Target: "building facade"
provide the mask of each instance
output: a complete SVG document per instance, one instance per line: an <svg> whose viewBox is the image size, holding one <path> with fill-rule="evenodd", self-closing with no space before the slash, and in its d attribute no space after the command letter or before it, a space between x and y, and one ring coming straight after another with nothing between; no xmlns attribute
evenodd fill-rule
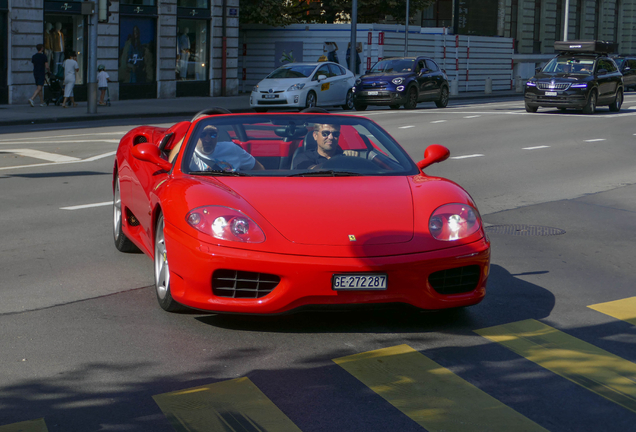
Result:
<svg viewBox="0 0 636 432"><path fill-rule="evenodd" d="M237 73L239 0L110 0L106 20L98 23L97 62L103 65L112 82L109 86L110 97L114 100L233 95L238 94L238 77ZM86 101L89 37L92 16L82 14L82 0L59 1L39 0L0 0L0 91L0 103L18 104L27 102L35 88L31 59L37 44L43 43L52 73L63 79L63 62L70 52L76 52L79 69L74 90L76 99Z"/></svg>

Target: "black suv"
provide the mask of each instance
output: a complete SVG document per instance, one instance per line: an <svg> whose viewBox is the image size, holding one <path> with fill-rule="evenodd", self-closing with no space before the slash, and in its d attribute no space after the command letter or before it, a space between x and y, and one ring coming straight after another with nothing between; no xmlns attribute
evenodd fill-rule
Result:
<svg viewBox="0 0 636 432"><path fill-rule="evenodd" d="M395 57L384 59L378 62L362 76L357 79L353 88L354 106L356 110L365 110L368 105L387 105L392 109L398 109L402 104L407 109L415 109L419 101L434 101L438 107L442 108L447 106L449 98L449 87L446 74L432 59L425 57Z"/></svg>
<svg viewBox="0 0 636 432"><path fill-rule="evenodd" d="M616 64L608 55L613 49L613 44L594 41L571 41L567 42L557 41L554 49L561 52L546 64L539 72L526 83L524 94L526 112L536 112L539 107L554 107L564 110L568 108L581 109L587 114L595 113L597 105L609 105L610 111L619 112L623 101L623 77Z"/></svg>
<svg viewBox="0 0 636 432"><path fill-rule="evenodd" d="M636 55L618 55L613 57L613 59L617 65L623 76L624 86L625 90L636 90Z"/></svg>

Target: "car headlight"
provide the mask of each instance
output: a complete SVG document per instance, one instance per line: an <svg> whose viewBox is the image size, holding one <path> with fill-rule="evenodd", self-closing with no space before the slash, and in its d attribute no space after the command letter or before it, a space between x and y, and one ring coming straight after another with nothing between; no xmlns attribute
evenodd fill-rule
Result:
<svg viewBox="0 0 636 432"><path fill-rule="evenodd" d="M362 83L360 82L362 82L360 78L358 78L357 80L356 78L355 85L358 85Z"/></svg>
<svg viewBox="0 0 636 432"><path fill-rule="evenodd" d="M192 210L187 214L186 219L189 225L199 231L212 236L218 239L246 243L262 243L265 239L265 235L259 226L248 217L238 210L222 206L203 206Z"/></svg>
<svg viewBox="0 0 636 432"><path fill-rule="evenodd" d="M536 85L536 83L532 81L527 81L526 84L526 86L533 87L537 86Z"/></svg>
<svg viewBox="0 0 636 432"><path fill-rule="evenodd" d="M470 236L479 230L481 226L480 216L477 210L466 204L454 203L443 205L434 211L429 220L429 231L434 238L441 241L452 241L461 239Z"/></svg>
<svg viewBox="0 0 636 432"><path fill-rule="evenodd" d="M252 92L258 92L259 85L255 85L252 90Z"/></svg>
<svg viewBox="0 0 636 432"><path fill-rule="evenodd" d="M575 84L571 85L571 88L587 88L588 84L586 83L577 83L579 84Z"/></svg>
<svg viewBox="0 0 636 432"><path fill-rule="evenodd" d="M305 87L305 83L298 83L291 86L286 90L289 91L295 91L300 90Z"/></svg>
<svg viewBox="0 0 636 432"><path fill-rule="evenodd" d="M404 78L400 77L396 78L395 77L392 81L393 84L398 85L402 84L404 82Z"/></svg>

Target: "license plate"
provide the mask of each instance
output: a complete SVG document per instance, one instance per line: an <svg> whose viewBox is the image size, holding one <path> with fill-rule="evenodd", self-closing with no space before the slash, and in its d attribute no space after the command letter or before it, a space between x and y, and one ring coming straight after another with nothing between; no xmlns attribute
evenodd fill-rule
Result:
<svg viewBox="0 0 636 432"><path fill-rule="evenodd" d="M387 290L387 280L388 278L386 274L371 274L367 273L365 274L339 274L333 275L332 282L332 290Z"/></svg>
<svg viewBox="0 0 636 432"><path fill-rule="evenodd" d="M555 91L546 91L545 94L547 96L557 96L557 92Z"/></svg>
<svg viewBox="0 0 636 432"><path fill-rule="evenodd" d="M279 95L271 94L267 94L263 95L263 98L266 99L274 99L279 97Z"/></svg>
<svg viewBox="0 0 636 432"><path fill-rule="evenodd" d="M377 91L368 91L367 94L370 95L377 95L380 93Z"/></svg>

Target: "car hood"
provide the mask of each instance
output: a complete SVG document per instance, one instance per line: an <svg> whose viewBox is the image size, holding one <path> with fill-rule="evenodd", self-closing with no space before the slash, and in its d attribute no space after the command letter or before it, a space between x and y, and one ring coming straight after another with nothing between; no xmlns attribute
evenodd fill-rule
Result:
<svg viewBox="0 0 636 432"><path fill-rule="evenodd" d="M274 91L286 91L290 87L295 84L300 83L305 83L305 85L309 85L312 81L308 81L308 78L274 78L272 79L265 79L258 83L259 91L267 91L271 89Z"/></svg>
<svg viewBox="0 0 636 432"><path fill-rule="evenodd" d="M399 77L407 78L412 73L372 73L361 76L361 80L364 82L371 82L379 80L390 80L394 78Z"/></svg>
<svg viewBox="0 0 636 432"><path fill-rule="evenodd" d="M286 239L297 244L336 246L395 244L409 242L413 237L414 223L412 194L407 177L341 177L259 178L257 182L248 181L244 178L220 179L228 186L241 196Z"/></svg>

